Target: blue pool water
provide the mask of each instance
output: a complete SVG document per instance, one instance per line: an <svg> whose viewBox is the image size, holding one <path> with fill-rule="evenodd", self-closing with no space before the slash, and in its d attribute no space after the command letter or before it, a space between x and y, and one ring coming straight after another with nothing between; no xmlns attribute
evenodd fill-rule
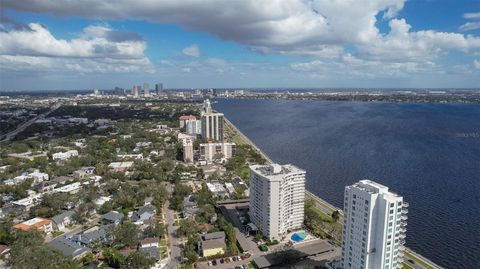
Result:
<svg viewBox="0 0 480 269"><path fill-rule="evenodd" d="M302 233L295 233L291 236L291 240L296 241L294 242L299 242L304 240L306 237L306 233L304 232L300 232Z"/></svg>

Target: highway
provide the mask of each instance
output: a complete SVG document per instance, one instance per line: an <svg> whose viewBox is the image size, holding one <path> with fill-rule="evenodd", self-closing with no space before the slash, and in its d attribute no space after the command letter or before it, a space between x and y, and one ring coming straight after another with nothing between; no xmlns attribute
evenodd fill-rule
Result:
<svg viewBox="0 0 480 269"><path fill-rule="evenodd" d="M14 130L6 134L2 140L1 139L0 144L6 143L12 139L18 134L23 131L37 120L45 117L52 112L59 108L62 105L57 103L50 110L35 117L20 125Z"/></svg>

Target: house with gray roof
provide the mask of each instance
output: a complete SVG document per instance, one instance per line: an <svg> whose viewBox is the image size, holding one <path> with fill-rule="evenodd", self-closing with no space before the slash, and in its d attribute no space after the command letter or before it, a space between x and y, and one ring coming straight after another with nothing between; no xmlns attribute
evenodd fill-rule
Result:
<svg viewBox="0 0 480 269"><path fill-rule="evenodd" d="M106 223L109 224L113 224L117 225L121 223L123 219L124 215L123 214L116 211L110 211L102 216L102 220Z"/></svg>
<svg viewBox="0 0 480 269"><path fill-rule="evenodd" d="M56 251L66 256L69 256L73 258L71 259L78 259L83 257L88 253L91 251L88 247L83 246L80 244L74 241L68 239L64 237L60 237L50 241L47 245L47 246Z"/></svg>
<svg viewBox="0 0 480 269"><path fill-rule="evenodd" d="M89 231L75 235L71 238L74 241L85 246L92 248L95 244L99 243L104 244L108 244L110 243L110 239L109 237L111 229L113 229L113 225L103 225L94 230Z"/></svg>
<svg viewBox="0 0 480 269"><path fill-rule="evenodd" d="M159 248L155 246L151 246L151 247L140 248L139 251L144 253L149 256L155 259L155 261L159 261L161 259L160 252Z"/></svg>
<svg viewBox="0 0 480 269"><path fill-rule="evenodd" d="M149 220L155 217L156 212L156 208L155 207L151 205L147 205L147 206L140 207L138 211L134 212L131 217L131 221L139 225L143 223L145 220Z"/></svg>
<svg viewBox="0 0 480 269"><path fill-rule="evenodd" d="M73 223L73 219L72 216L74 215L74 211L70 210L62 213L53 217L52 217L51 221L52 219L54 229L58 230L59 231L65 231L67 226L71 225Z"/></svg>

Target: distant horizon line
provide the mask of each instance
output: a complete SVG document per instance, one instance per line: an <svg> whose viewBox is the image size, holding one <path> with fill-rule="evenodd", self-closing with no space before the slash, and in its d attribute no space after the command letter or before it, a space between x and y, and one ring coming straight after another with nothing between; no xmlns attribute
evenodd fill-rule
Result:
<svg viewBox="0 0 480 269"><path fill-rule="evenodd" d="M480 90L480 88L470 87L443 87L395 87L261 87L257 88L253 87L209 87L187 88L180 88L164 88L163 91L184 91L207 90L211 89L224 91L229 90L249 90L272 91L286 91L290 90L295 91L309 91L332 90L359 90L363 91L370 90L384 90L388 91L405 90L476 90ZM23 92L28 93L32 92L37 93L46 92L44 93L63 92L82 92L98 90L101 91L113 91L117 89L113 88L99 89L100 88L77 89L65 89L43 90L0 90L0 95L3 93L21 93ZM119 89L128 90L133 90L130 88L126 88L118 87ZM150 89L150 91L154 91L156 89Z"/></svg>

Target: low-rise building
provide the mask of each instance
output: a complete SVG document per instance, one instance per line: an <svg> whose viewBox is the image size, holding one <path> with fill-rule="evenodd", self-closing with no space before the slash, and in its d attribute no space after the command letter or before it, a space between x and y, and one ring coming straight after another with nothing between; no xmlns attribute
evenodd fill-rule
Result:
<svg viewBox="0 0 480 269"><path fill-rule="evenodd" d="M124 217L124 215L123 214L116 211L110 211L102 216L102 220L106 223L108 224L112 224L117 225L121 223Z"/></svg>
<svg viewBox="0 0 480 269"><path fill-rule="evenodd" d="M120 159L132 159L143 160L143 158L144 158L142 153L136 154L129 154L123 153L121 154L117 154L117 158Z"/></svg>
<svg viewBox="0 0 480 269"><path fill-rule="evenodd" d="M80 182L76 182L57 188L54 189L54 192L68 193L72 194L76 193L80 190L82 186Z"/></svg>
<svg viewBox="0 0 480 269"><path fill-rule="evenodd" d="M228 192L225 188L223 184L218 182L207 182L206 184L208 189L212 194L214 196L219 198L223 198L228 197Z"/></svg>
<svg viewBox="0 0 480 269"><path fill-rule="evenodd" d="M103 244L108 244L110 239L109 240L109 235L114 226L110 225L103 225L99 227L98 226L79 234L77 234L69 239L80 244L87 247L94 248L98 243Z"/></svg>
<svg viewBox="0 0 480 269"><path fill-rule="evenodd" d="M79 169L73 172L74 176L81 179L87 178L93 175L95 171L95 167L91 166L93 167L82 167Z"/></svg>
<svg viewBox="0 0 480 269"><path fill-rule="evenodd" d="M55 187L56 187L58 183L54 181L45 181L40 183L35 186L35 190L40 193L45 193L53 191Z"/></svg>
<svg viewBox="0 0 480 269"><path fill-rule="evenodd" d="M83 257L91 251L90 249L78 243L63 237L59 237L51 241L47 244L47 246L56 251L61 253L66 256L72 257L72 259L79 259Z"/></svg>
<svg viewBox="0 0 480 269"><path fill-rule="evenodd" d="M139 208L139 210L133 213L130 219L131 219L131 221L138 225L143 224L143 223L145 220L149 220L155 218L156 210L154 206L150 205L146 205Z"/></svg>
<svg viewBox="0 0 480 269"><path fill-rule="evenodd" d="M148 237L150 238L146 238L140 241L140 248L155 247L159 247L159 238L157 237Z"/></svg>
<svg viewBox="0 0 480 269"><path fill-rule="evenodd" d="M77 156L78 156L78 151L76 150L69 150L65 152L60 152L52 154L52 159L55 161L63 161L67 160L72 157Z"/></svg>
<svg viewBox="0 0 480 269"><path fill-rule="evenodd" d="M48 181L49 179L49 175L46 173L44 173L40 172L38 169L33 172L28 174L28 178L32 178L34 181L34 183L39 183L44 181Z"/></svg>
<svg viewBox="0 0 480 269"><path fill-rule="evenodd" d="M241 190L239 191L243 192L244 196L249 197L250 195L249 187L245 183L240 177L236 177L232 179L232 183L236 190Z"/></svg>
<svg viewBox="0 0 480 269"><path fill-rule="evenodd" d="M226 249L225 238L225 233L223 232L213 232L215 233L211 233L205 234L200 236L200 239L198 243L198 247L200 251L202 256L207 258L213 256L220 255L224 254Z"/></svg>
<svg viewBox="0 0 480 269"><path fill-rule="evenodd" d="M161 259L160 252L159 248L157 247L145 247L138 250L143 253L144 253L152 258L156 261L159 261Z"/></svg>
<svg viewBox="0 0 480 269"><path fill-rule="evenodd" d="M36 194L29 196L29 197L18 200L12 202L12 205L20 210L24 211L28 211L31 207L40 203L42 199L43 194Z"/></svg>
<svg viewBox="0 0 480 269"><path fill-rule="evenodd" d="M53 217L52 216L53 228L59 231L65 231L67 227L73 223L73 219L72 216L74 215L74 211L70 210L62 213Z"/></svg>
<svg viewBox="0 0 480 269"><path fill-rule="evenodd" d="M108 165L108 167L111 171L116 172L125 172L132 167L134 163L131 161L128 161L124 162L113 162Z"/></svg>
<svg viewBox="0 0 480 269"><path fill-rule="evenodd" d="M52 222L50 219L40 218L41 217L36 217L34 218L26 221L15 225L12 227L15 229L26 231L37 230L44 233L50 233L53 231L53 227Z"/></svg>

